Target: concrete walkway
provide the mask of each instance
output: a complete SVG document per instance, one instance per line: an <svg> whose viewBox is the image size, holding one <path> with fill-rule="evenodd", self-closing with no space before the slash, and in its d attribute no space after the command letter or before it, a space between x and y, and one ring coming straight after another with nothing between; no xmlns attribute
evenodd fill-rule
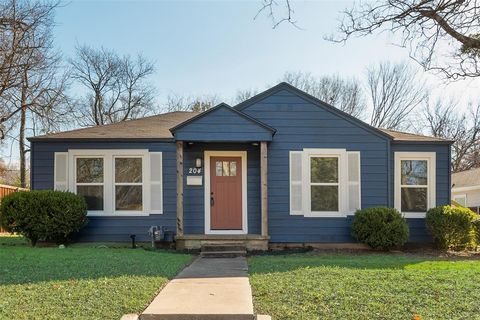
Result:
<svg viewBox="0 0 480 320"><path fill-rule="evenodd" d="M188 320L213 319L253 320L254 316L251 290L247 272L247 263L245 257L235 258L199 258L181 272L176 278L169 282L140 316L142 320L166 320L177 319Z"/></svg>

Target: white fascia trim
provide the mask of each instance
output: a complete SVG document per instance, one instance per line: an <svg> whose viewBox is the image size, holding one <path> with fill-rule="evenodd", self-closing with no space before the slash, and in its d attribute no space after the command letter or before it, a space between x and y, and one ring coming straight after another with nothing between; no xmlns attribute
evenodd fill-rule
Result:
<svg viewBox="0 0 480 320"><path fill-rule="evenodd" d="M104 211L88 211L87 216L107 217L126 216L149 216L150 208L150 179L148 149L68 149L68 171L69 191L76 193L76 186L75 157L102 157L104 160ZM143 211L115 211L114 183L113 176L114 164L113 164L115 156L136 157L142 157L142 203Z"/></svg>
<svg viewBox="0 0 480 320"><path fill-rule="evenodd" d="M204 151L204 176L205 183L204 192L204 216L205 226L204 230L205 234L220 234L225 235L248 234L248 225L247 180L247 151ZM240 156L242 161L242 230L211 230L210 194L210 156L232 156L236 157Z"/></svg>
<svg viewBox="0 0 480 320"><path fill-rule="evenodd" d="M400 184L401 180L401 160L427 160L428 180L427 209L432 208L436 206L436 152L394 152L394 207L401 213L401 190ZM427 212L402 212L403 216L406 218L425 218Z"/></svg>

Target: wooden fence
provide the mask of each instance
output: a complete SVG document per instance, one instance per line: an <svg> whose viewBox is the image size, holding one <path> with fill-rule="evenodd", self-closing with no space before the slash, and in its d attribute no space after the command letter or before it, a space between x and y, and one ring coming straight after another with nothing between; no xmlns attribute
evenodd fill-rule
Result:
<svg viewBox="0 0 480 320"><path fill-rule="evenodd" d="M20 191L28 191L29 189L22 188L16 187L11 186L7 185L0 184L0 203L4 197L9 194ZM4 232L4 230L3 230L0 225L0 232Z"/></svg>

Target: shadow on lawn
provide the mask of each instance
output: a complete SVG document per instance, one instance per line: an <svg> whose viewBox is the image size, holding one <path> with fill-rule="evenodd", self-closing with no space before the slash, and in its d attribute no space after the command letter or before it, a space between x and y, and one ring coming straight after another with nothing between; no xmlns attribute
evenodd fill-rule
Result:
<svg viewBox="0 0 480 320"><path fill-rule="evenodd" d="M480 264L479 259L453 259L438 257L427 255L423 256L398 253L365 253L360 255L350 254L306 254L296 254L280 256L278 255L265 255L250 258L249 269L249 274L259 274L281 272L285 272L309 268L333 268L382 270L389 269L395 270L404 269L408 266L420 269L424 268L429 269L433 268L446 269L456 268L454 264L435 264L440 261L459 261L458 268L464 268L463 263L469 264L474 262ZM431 267L430 262L436 265Z"/></svg>
<svg viewBox="0 0 480 320"><path fill-rule="evenodd" d="M76 247L61 249L56 247L48 248L31 248L22 238L6 237L0 236L0 285L11 284L22 284L52 281L110 278L125 276L144 276L172 278L187 264L191 261L192 257L189 255L170 252L155 251L140 249L110 248Z"/></svg>

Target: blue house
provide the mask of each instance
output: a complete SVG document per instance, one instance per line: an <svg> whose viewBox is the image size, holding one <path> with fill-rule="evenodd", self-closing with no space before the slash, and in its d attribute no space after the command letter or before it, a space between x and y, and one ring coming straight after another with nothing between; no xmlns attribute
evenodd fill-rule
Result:
<svg viewBox="0 0 480 320"><path fill-rule="evenodd" d="M163 226L175 232L178 248L198 248L202 242L216 240L244 241L250 249L266 249L269 244L338 244L353 243L350 233L350 225L356 209L377 206L395 207L404 214L410 226L410 242L430 241L430 237L425 228L424 215L429 208L450 203L450 141L437 138L375 128L286 83L281 83L233 107L222 104L202 113L174 112L119 123L39 136L31 138L31 185L33 189L69 190L85 197L88 207L89 222L78 237L82 241L128 241L132 233L140 240L147 240L149 226Z"/></svg>

